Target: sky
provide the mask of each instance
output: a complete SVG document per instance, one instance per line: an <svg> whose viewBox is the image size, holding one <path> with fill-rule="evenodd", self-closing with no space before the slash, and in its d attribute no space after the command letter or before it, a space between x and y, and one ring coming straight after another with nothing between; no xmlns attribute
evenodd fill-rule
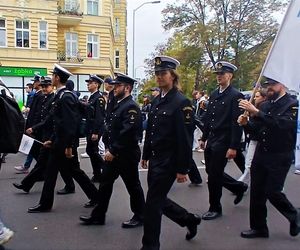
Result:
<svg viewBox="0 0 300 250"><path fill-rule="evenodd" d="M157 4L146 4L140 8L135 12L135 60L134 65L135 77L142 79L145 77L144 70L144 60L149 57L150 53L155 51L155 46L160 43L166 42L169 36L171 36L169 32L165 32L161 25L162 17L161 11L165 8L168 3L174 3L174 0L161 0L161 2ZM127 0L127 30L128 52L128 72L129 76L133 76L132 54L133 28L133 10L137 8L145 2L149 2L146 0Z"/></svg>

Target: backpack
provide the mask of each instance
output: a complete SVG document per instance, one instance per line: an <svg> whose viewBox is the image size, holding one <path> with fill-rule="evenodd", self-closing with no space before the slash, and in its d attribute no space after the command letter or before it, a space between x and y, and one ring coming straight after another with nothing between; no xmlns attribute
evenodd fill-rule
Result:
<svg viewBox="0 0 300 250"><path fill-rule="evenodd" d="M1 89L0 96L0 153L17 153L19 148L24 131L25 125L25 121L17 103L14 99L5 85L0 83L0 91Z"/></svg>

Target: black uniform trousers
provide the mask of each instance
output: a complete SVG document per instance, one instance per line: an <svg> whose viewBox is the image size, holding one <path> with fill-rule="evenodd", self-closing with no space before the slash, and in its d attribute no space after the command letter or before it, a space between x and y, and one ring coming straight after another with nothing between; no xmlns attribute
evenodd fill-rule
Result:
<svg viewBox="0 0 300 250"><path fill-rule="evenodd" d="M37 158L38 159L41 147L41 144L37 142L34 142L30 150L29 155L30 153L37 162ZM36 138L34 139L40 140L40 138Z"/></svg>
<svg viewBox="0 0 300 250"><path fill-rule="evenodd" d="M194 160L195 159L192 159L192 163L188 173L189 178L191 182L196 184L198 183L202 183L202 180L201 175Z"/></svg>
<svg viewBox="0 0 300 250"><path fill-rule="evenodd" d="M227 149L221 150L213 150L210 148L206 148L204 153L205 159L206 171L208 175L208 180L209 200L210 206L209 211L214 212L222 212L222 207L220 202L222 194L222 186L223 186L234 194L238 194L239 192L243 192L243 182L238 181L233 178L224 172L225 167L228 161L226 157Z"/></svg>
<svg viewBox="0 0 300 250"><path fill-rule="evenodd" d="M107 212L111 195L113 190L113 185L116 180L120 175L130 196L130 206L132 211L137 218L143 219L145 200L143 190L139 179L139 175L138 168L140 152L139 148L136 150L139 152L124 152L120 155L115 158L112 162L105 162L101 179L98 192L97 206L93 210L91 216L97 218L103 218Z"/></svg>
<svg viewBox="0 0 300 250"><path fill-rule="evenodd" d="M91 139L91 135L90 133L87 137L87 140L86 153L89 155L93 171L93 175L100 178L101 172L102 167L103 169L104 161L99 153L99 148L98 146L100 138L100 134L98 137L98 140L92 141Z"/></svg>
<svg viewBox="0 0 300 250"><path fill-rule="evenodd" d="M50 149L45 147L41 147L39 155L37 159L37 161L34 167L30 172L21 182L21 183L24 187L24 189L30 190L37 181L44 180L45 178L45 172L49 157L50 151ZM64 187L68 190L75 190L75 186L72 178L69 172L68 173L68 168L60 168L59 171L63 180L64 181L66 186Z"/></svg>
<svg viewBox="0 0 300 250"><path fill-rule="evenodd" d="M242 149L237 149L236 156L233 160L242 173L244 173L245 169L245 157L243 153Z"/></svg>
<svg viewBox="0 0 300 250"><path fill-rule="evenodd" d="M293 156L293 152L279 153L275 153L261 152L257 149L252 163L251 170L251 181L250 204L250 225L251 229L267 229L267 212L266 201L269 200L272 205L291 222L295 220L297 215L297 211L287 198L283 192L284 183L290 167Z"/></svg>
<svg viewBox="0 0 300 250"><path fill-rule="evenodd" d="M86 174L80 168L77 151L76 147L72 149L72 151L74 156L68 160L65 155L64 150L51 149L49 158L45 174L45 180L42 193L40 200L40 204L45 208L51 209L53 204L54 198L54 191L57 179L58 171L66 168L71 177L73 177L83 190L89 199L95 201L97 196L97 190Z"/></svg>
<svg viewBox="0 0 300 250"><path fill-rule="evenodd" d="M159 249L160 244L159 240L161 228L161 224L162 214L163 214L176 223L182 227L187 225L191 217L187 210L177 204L173 201L166 197L176 179L176 173L170 171L171 166L165 165L161 160L155 159L153 156L149 161L149 168L147 180L148 182L148 191L146 200L145 215L144 224L143 249Z"/></svg>

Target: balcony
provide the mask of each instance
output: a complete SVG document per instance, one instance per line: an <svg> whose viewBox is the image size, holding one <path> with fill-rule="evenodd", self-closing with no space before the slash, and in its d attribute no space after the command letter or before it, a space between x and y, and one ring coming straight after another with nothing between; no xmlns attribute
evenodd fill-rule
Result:
<svg viewBox="0 0 300 250"><path fill-rule="evenodd" d="M78 1L74 0L70 1L64 1L60 0L58 4L58 23L59 25L72 26L78 25L81 21L83 17L83 13L80 9L80 5L79 5Z"/></svg>
<svg viewBox="0 0 300 250"><path fill-rule="evenodd" d="M78 67L82 65L84 60L80 55L80 54L79 50L77 53L67 53L64 51L58 51L57 53L57 57L58 63L65 67L70 68L74 68Z"/></svg>

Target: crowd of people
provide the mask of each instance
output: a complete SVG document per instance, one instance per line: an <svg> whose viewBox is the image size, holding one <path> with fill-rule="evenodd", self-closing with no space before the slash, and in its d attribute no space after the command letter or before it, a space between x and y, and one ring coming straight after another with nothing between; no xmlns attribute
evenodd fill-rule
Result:
<svg viewBox="0 0 300 250"><path fill-rule="evenodd" d="M110 200L115 180L120 176L129 194L132 217L122 223L122 228L133 228L143 226L142 250L160 250L160 238L162 215L166 216L180 226L187 229L185 240L191 240L196 236L201 220L213 220L222 216L222 207L221 200L223 186L234 194L233 204L240 204L246 191L250 188L250 230L241 232L241 237L246 238L269 237L266 202L268 199L290 222L290 236L297 236L300 232L300 210L294 207L283 192L284 182L293 160L296 134L298 101L287 93L284 84L269 78L255 92L254 102L245 100L243 95L230 84L237 66L225 61L217 62L213 68L218 86L209 96L203 91L194 90L192 102L181 93L177 68L181 64L176 59L166 56L157 56L154 60L154 70L157 86L151 89L151 95L144 94L142 108L133 100L131 94L136 79L117 72L113 78L103 79L97 75L91 75L86 81L90 97L83 99L79 99L73 82L67 79L72 75L67 69L55 64L51 77L35 77L32 84L27 84L26 122L25 133L36 140L31 149L24 164L15 168L17 172L27 174L20 183L13 183L15 188L28 193L37 181L45 180L40 199L36 205L27 209L29 213L51 212L54 201L54 193L58 171L65 182L65 187L57 191L58 196L75 193L74 179L89 198L84 207L93 207L91 214L79 216L80 221L86 225L105 225ZM209 208L202 216L189 212L167 196L175 181L182 184L190 179L190 186L199 186L203 181L193 157L193 152L204 152L204 159L209 195ZM86 136L86 152L90 159L93 175L90 179L80 167L77 150L81 136ZM226 163L232 158L241 171L240 179L235 179L225 172ZM148 171L148 190L145 196L139 177L139 164ZM0 221L0 245L2 234L12 235L12 231L3 226ZM37 162L29 173L29 168L33 158ZM104 83L105 93L98 91ZM105 149L99 154L99 144ZM95 187L94 182L99 182L99 189Z"/></svg>

